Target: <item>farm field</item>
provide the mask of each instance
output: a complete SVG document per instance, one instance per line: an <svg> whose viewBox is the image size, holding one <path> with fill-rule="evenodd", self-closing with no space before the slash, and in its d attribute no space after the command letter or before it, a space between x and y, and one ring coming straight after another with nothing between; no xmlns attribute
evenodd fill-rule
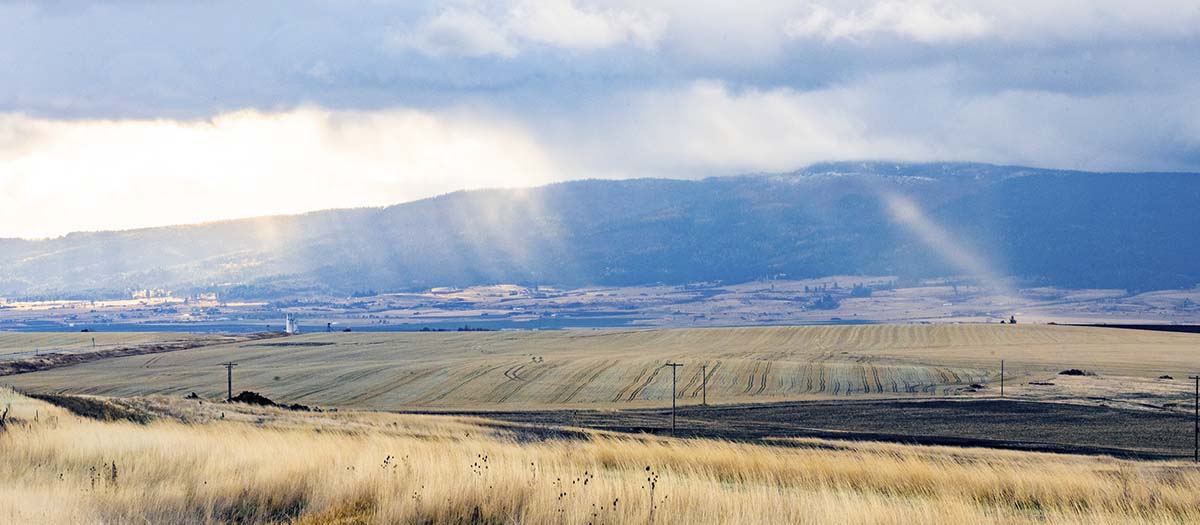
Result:
<svg viewBox="0 0 1200 525"><path fill-rule="evenodd" d="M55 406L0 389L0 405L8 407L0 434L0 520L11 523L528 523L597 524L834 523L895 524L920 523L1192 523L1200 521L1200 470L1189 462L1147 461L980 449L792 439L771 446L702 439L680 439L579 430L543 441L522 427L497 424L474 418L358 412L305 413L158 397L77 400L87 414L135 412L150 418L145 424L82 417Z"/></svg>
<svg viewBox="0 0 1200 525"><path fill-rule="evenodd" d="M768 443L797 438L812 438L994 448L1063 453L1107 455L1145 459L1191 459L1193 454L1193 415L1163 410L1139 410L1075 403L971 397L924 399L850 399L679 407L676 416L676 436ZM553 429L565 426L638 434L671 435L671 408L644 408L623 410L579 410L456 412L452 415L483 417Z"/></svg>
<svg viewBox="0 0 1200 525"><path fill-rule="evenodd" d="M272 334L229 335L157 332L112 333L108 332L68 332L24 333L0 332L0 376L4 376L79 364L88 361L132 355L141 355L188 349L203 346L247 341L271 336Z"/></svg>
<svg viewBox="0 0 1200 525"><path fill-rule="evenodd" d="M87 352L185 343L199 345L227 342L233 339L226 336L202 334L161 332L0 332L0 360L20 359L48 354L83 353Z"/></svg>
<svg viewBox="0 0 1200 525"><path fill-rule="evenodd" d="M1184 379L1200 362L1200 335L1102 328L1037 325L864 325L650 330L604 330L532 332L376 333L321 333L206 347L152 355L111 358L63 368L6 377L3 382L35 392L61 392L116 396L196 393L211 400L224 397L226 373L218 364L234 360L234 389L258 391L277 401L329 407L393 410L432 409L521 410L544 408L617 408L660 407L670 400L671 370L662 364L679 361L676 396L681 404L699 404L705 395L701 371L707 371L707 399L712 404L819 399L916 398L947 396L993 396L999 394L999 360L1006 359L1006 393L1011 396L1182 410L1191 390ZM1063 369L1082 369L1093 376L1068 377L1055 375Z"/></svg>

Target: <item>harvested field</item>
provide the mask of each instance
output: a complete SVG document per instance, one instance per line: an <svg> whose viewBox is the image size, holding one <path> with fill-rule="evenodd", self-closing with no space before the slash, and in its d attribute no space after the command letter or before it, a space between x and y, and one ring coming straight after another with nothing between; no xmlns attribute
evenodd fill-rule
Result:
<svg viewBox="0 0 1200 525"><path fill-rule="evenodd" d="M165 332L123 333L87 332L51 333L10 333L0 332L0 376L43 370L107 358L165 352L211 345L241 342L273 336L267 333L232 336L209 334L196 334Z"/></svg>
<svg viewBox="0 0 1200 525"><path fill-rule="evenodd" d="M1156 380L1163 374L1184 378L1200 364L1200 335L1102 328L1022 325L873 325L707 329L433 333L318 333L265 342L244 342L141 357L123 357L7 378L14 386L40 392L60 392L123 396L198 393L211 399L224 395L226 374L217 364L236 360L235 389L257 391L281 403L394 410L424 408L503 410L560 407L662 407L671 393L671 373L661 365L668 360L685 363L678 376L677 396L682 404L698 404L702 397L701 364L706 368L709 403L736 403L816 399L917 398L998 394L999 359L1007 359L1008 395L1084 400L1094 388L1149 392L1157 406L1182 403L1189 391L1185 382ZM1096 378L1065 378L1056 373L1072 367L1096 372ZM1053 387L1031 385L1053 377Z"/></svg>

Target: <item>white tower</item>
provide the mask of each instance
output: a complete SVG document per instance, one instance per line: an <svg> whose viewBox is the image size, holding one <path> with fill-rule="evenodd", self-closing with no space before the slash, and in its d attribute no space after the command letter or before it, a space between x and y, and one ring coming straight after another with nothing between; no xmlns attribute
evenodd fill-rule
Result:
<svg viewBox="0 0 1200 525"><path fill-rule="evenodd" d="M300 332L298 322L296 318L291 314L285 314L285 332L288 334L297 334Z"/></svg>

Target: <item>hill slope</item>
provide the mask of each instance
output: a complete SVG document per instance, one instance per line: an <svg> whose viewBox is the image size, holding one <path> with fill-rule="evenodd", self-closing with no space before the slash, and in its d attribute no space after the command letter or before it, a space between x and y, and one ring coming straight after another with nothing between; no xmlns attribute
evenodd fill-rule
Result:
<svg viewBox="0 0 1200 525"><path fill-rule="evenodd" d="M120 295L126 290L159 287L187 291L219 290L227 296L268 296L281 290L316 289L346 293L359 290L394 290L504 282L566 285L668 283L714 280L737 282L783 273L796 279L846 273L922 277L966 274L959 254L966 253L996 274L1017 276L1029 283L1063 286L1150 289L1188 287L1200 282L1200 239L1191 231L1200 221L1200 176L1193 174L1084 173L972 164L841 163L816 165L791 174L715 178L696 181L667 180L577 181L530 189L462 192L385 208L340 210L188 226L71 235L44 241L0 240L0 297L29 294ZM935 227L934 236L896 217L888 196L908 198Z"/></svg>

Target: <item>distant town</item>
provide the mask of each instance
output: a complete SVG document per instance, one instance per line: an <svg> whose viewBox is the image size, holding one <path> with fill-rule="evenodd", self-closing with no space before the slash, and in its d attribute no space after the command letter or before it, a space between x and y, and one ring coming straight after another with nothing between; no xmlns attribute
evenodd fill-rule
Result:
<svg viewBox="0 0 1200 525"><path fill-rule="evenodd" d="M573 289L505 284L460 288L442 287L416 292L381 293L370 291L346 296L300 295L266 300L225 300L213 292L181 297L166 289L131 290L127 300L0 300L0 331L75 331L79 330L252 332L265 331L387 331L544 329L620 327L697 327L808 324L919 323L998 323L1015 317L1033 323L1143 323L1200 324L1200 289L1130 293L1123 290L1032 288L1001 295L978 287L969 280L934 280L904 283L887 276L833 276L809 280L762 280L736 284L709 282L674 286L594 287Z"/></svg>

